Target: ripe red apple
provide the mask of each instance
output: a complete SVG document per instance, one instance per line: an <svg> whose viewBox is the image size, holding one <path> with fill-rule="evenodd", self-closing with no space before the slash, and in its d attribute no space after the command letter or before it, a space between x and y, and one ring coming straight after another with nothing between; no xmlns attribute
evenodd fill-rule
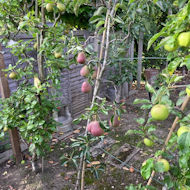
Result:
<svg viewBox="0 0 190 190"><path fill-rule="evenodd" d="M98 121L92 121L88 126L88 128L86 129L91 130L89 132L94 136L101 136L104 132L102 128L101 129L100 125Z"/></svg>
<svg viewBox="0 0 190 190"><path fill-rule="evenodd" d="M87 66L85 64L85 66L81 68L80 73L80 75L84 77L88 76L89 72L89 70Z"/></svg>
<svg viewBox="0 0 190 190"><path fill-rule="evenodd" d="M94 68L94 73L93 71L92 79L95 79L97 76L97 68Z"/></svg>
<svg viewBox="0 0 190 190"><path fill-rule="evenodd" d="M86 60L86 56L85 56L84 52L80 52L77 57L77 62L81 64L84 64Z"/></svg>
<svg viewBox="0 0 190 190"><path fill-rule="evenodd" d="M118 116L116 114L113 118L113 122L112 123L110 119L109 124L111 127L118 127L120 125L120 121Z"/></svg>
<svg viewBox="0 0 190 190"><path fill-rule="evenodd" d="M89 93L90 92L92 88L90 84L86 81L82 83L81 90L83 93Z"/></svg>
<svg viewBox="0 0 190 190"><path fill-rule="evenodd" d="M87 131L91 133L91 123L87 125Z"/></svg>

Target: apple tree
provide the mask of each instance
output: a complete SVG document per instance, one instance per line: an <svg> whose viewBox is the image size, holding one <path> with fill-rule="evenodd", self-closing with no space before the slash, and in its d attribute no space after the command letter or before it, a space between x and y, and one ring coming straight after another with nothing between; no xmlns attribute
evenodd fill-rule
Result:
<svg viewBox="0 0 190 190"><path fill-rule="evenodd" d="M190 185L189 176L189 166L190 157L189 153L190 145L189 115L185 109L189 100L189 87L185 85L186 91L181 90L177 102L173 102L171 99L171 90L174 88L178 88L177 82L181 81L184 76L178 75L175 71L180 67L184 66L189 69L188 53L190 44L189 26L188 22L189 18L190 5L189 1L179 1L180 10L175 14L169 15L166 23L159 33L155 34L150 40L148 44L148 49L152 44L156 50L163 47L168 53L167 57L169 64L160 74L160 79L159 84L160 88L156 91L155 87L147 83L146 88L152 95L151 102L147 99L142 100L138 99L133 103L143 103L141 109L148 110L147 115L151 109L151 118L145 117L137 120L140 125L138 131L128 131L128 133L135 133L148 138L155 143L162 143L155 134L154 131L160 128L151 122L154 121L165 120L169 114L175 114L176 118L164 143L162 150L159 150L155 153L154 158L150 158L142 164L141 173L144 179L149 179L147 185L150 185L155 173L164 173L164 178L163 182L167 188L184 189L189 189ZM176 135L175 129L178 123L180 125ZM164 159L162 164L158 163L160 159ZM150 145L150 143L145 142L146 145Z"/></svg>

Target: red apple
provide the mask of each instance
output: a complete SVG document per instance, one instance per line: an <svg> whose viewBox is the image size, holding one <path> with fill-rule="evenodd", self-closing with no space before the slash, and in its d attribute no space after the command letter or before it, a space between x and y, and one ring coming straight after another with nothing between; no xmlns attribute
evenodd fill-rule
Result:
<svg viewBox="0 0 190 190"><path fill-rule="evenodd" d="M93 71L92 79L95 79L97 76L97 68L94 68L94 73Z"/></svg>
<svg viewBox="0 0 190 190"><path fill-rule="evenodd" d="M104 132L102 128L101 129L100 125L98 121L94 121L90 123L90 127L91 125L90 129L90 133L94 136L101 136Z"/></svg>
<svg viewBox="0 0 190 190"><path fill-rule="evenodd" d="M86 56L85 56L84 52L80 52L77 57L77 62L81 64L84 64L86 60Z"/></svg>
<svg viewBox="0 0 190 190"><path fill-rule="evenodd" d="M85 64L85 66L81 68L80 73L80 75L84 77L88 76L89 72L89 70L87 66Z"/></svg>
<svg viewBox="0 0 190 190"><path fill-rule="evenodd" d="M118 127L120 125L120 121L118 116L116 114L113 119L113 121L112 123L110 119L109 124L111 127Z"/></svg>
<svg viewBox="0 0 190 190"><path fill-rule="evenodd" d="M88 124L87 127L87 131L91 133L91 130L92 122Z"/></svg>
<svg viewBox="0 0 190 190"><path fill-rule="evenodd" d="M90 84L86 81L82 83L81 90L83 93L89 93L90 92L92 88Z"/></svg>

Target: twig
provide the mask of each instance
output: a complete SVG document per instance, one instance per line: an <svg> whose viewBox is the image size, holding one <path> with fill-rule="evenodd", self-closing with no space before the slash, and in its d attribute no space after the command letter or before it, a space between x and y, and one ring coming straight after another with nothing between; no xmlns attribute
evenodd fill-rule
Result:
<svg viewBox="0 0 190 190"><path fill-rule="evenodd" d="M169 141L173 132L175 129L177 125L177 123L179 119L179 117L176 117L174 121L167 137L164 144L163 149L162 147L162 152L164 152ZM187 95L180 109L181 111L185 111L184 110L188 103L190 99L189 95L188 97ZM150 185L155 174L155 171L153 171L150 178L149 179L147 185ZM162 158L161 157L160 155L158 159Z"/></svg>
<svg viewBox="0 0 190 190"><path fill-rule="evenodd" d="M79 168L78 169L77 178L75 186L75 190L78 190L80 179L81 175L81 171L83 163L84 156L81 156L80 161Z"/></svg>
<svg viewBox="0 0 190 190"><path fill-rule="evenodd" d="M54 18L55 20L52 26L52 28L55 27L55 26L61 15L60 12L56 18L55 12L54 14Z"/></svg>
<svg viewBox="0 0 190 190"><path fill-rule="evenodd" d="M188 86L186 85L176 85L174 86L170 86L169 89L180 88L186 88Z"/></svg>

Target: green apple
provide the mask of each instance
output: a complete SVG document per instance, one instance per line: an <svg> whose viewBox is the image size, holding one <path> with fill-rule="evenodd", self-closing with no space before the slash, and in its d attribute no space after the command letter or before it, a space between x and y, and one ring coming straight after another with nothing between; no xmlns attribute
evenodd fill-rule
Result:
<svg viewBox="0 0 190 190"><path fill-rule="evenodd" d="M15 79L17 75L16 72L11 72L9 75L10 80L11 79Z"/></svg>
<svg viewBox="0 0 190 190"><path fill-rule="evenodd" d="M169 171L170 167L170 166L169 162L165 159L159 159L158 162L163 163L164 167L164 172L165 172Z"/></svg>
<svg viewBox="0 0 190 190"><path fill-rule="evenodd" d="M183 32L181 33L180 33L177 39L178 41L179 46L185 47L189 47L190 45L190 32Z"/></svg>
<svg viewBox="0 0 190 190"><path fill-rule="evenodd" d="M53 10L53 4L52 3L48 3L47 2L46 7L47 12L52 12Z"/></svg>
<svg viewBox="0 0 190 190"><path fill-rule="evenodd" d="M55 59L56 58L61 58L62 57L62 53L60 52L54 52Z"/></svg>
<svg viewBox="0 0 190 190"><path fill-rule="evenodd" d="M189 97L190 95L190 88L186 87L186 92Z"/></svg>
<svg viewBox="0 0 190 190"><path fill-rule="evenodd" d="M153 106L151 110L151 114L153 119L162 121L163 120L167 119L169 115L169 111L167 107L168 106L166 106L162 104L158 104L154 106Z"/></svg>
<svg viewBox="0 0 190 190"><path fill-rule="evenodd" d="M186 132L190 132L190 127L184 126L182 126L178 129L177 134L178 137L182 135L181 134L185 133Z"/></svg>
<svg viewBox="0 0 190 190"><path fill-rule="evenodd" d="M58 8L60 12L65 12L66 8L66 6L65 5L61 3L57 3L57 8Z"/></svg>
<svg viewBox="0 0 190 190"><path fill-rule="evenodd" d="M178 47L176 45L168 43L167 42L164 46L164 49L169 52L175 51Z"/></svg>
<svg viewBox="0 0 190 190"><path fill-rule="evenodd" d="M154 144L154 142L147 138L144 138L144 144L149 147L153 146Z"/></svg>

